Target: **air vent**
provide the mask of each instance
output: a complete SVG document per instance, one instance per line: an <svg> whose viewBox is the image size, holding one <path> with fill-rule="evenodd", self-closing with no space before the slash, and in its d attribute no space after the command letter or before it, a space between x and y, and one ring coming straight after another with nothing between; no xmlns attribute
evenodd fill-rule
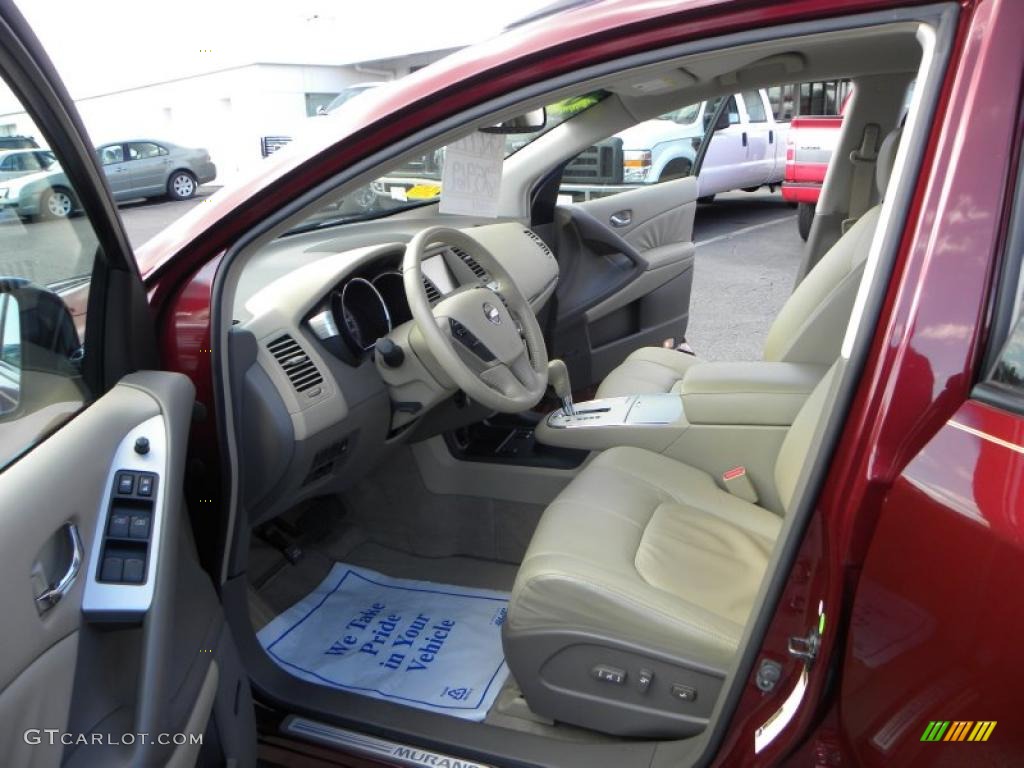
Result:
<svg viewBox="0 0 1024 768"><path fill-rule="evenodd" d="M453 246L451 249L470 269L477 277L486 281L490 281L490 276L484 268L470 255L461 249Z"/></svg>
<svg viewBox="0 0 1024 768"><path fill-rule="evenodd" d="M542 238L530 229L524 228L523 233L535 241L541 249L546 255L551 256L552 252Z"/></svg>
<svg viewBox="0 0 1024 768"><path fill-rule="evenodd" d="M429 303L433 304L441 298L441 292L433 282L423 274L422 279L427 298Z"/></svg>
<svg viewBox="0 0 1024 768"><path fill-rule="evenodd" d="M323 380L322 376L314 363L295 340L289 334L284 334L268 344L268 349L281 366L297 392L304 392L321 384Z"/></svg>

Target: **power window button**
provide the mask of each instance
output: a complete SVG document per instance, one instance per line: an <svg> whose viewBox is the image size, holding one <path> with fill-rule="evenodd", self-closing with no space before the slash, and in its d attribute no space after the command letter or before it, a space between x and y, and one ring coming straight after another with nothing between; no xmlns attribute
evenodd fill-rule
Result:
<svg viewBox="0 0 1024 768"><path fill-rule="evenodd" d="M625 682L627 674L624 670L606 665L597 665L591 671L593 677L600 681L617 685L621 685Z"/></svg>

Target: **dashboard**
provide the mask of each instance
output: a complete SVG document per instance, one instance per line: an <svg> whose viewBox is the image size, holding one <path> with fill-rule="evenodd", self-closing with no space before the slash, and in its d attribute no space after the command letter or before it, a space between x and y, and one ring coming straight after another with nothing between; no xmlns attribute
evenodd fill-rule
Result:
<svg viewBox="0 0 1024 768"><path fill-rule="evenodd" d="M418 230L394 232L383 242L360 246L348 235L320 233L320 241L304 236L279 240L244 267L236 289L235 322L231 333L232 385L240 410L245 505L252 523L272 517L310 495L338 493L353 479L375 467L393 447L415 435L418 421L458 392L427 350L411 316L401 269L407 243ZM507 272L536 314L553 294L558 280L558 265L550 249L536 233L516 221L472 226L461 230L482 245ZM439 246L427 252L421 264L424 292L432 305L462 286L488 283L492 279L483 266L459 248ZM386 337L389 350L401 349L400 362L387 362L377 346Z"/></svg>

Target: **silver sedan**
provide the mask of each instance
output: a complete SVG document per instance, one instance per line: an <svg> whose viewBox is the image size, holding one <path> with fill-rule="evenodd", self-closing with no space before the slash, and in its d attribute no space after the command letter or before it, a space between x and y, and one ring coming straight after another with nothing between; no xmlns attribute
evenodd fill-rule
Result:
<svg viewBox="0 0 1024 768"><path fill-rule="evenodd" d="M216 167L211 161L207 149L182 147L165 141L140 139L102 144L97 150L101 162L115 199L120 200L168 195L171 199L182 200L193 197L199 185L213 181L216 176Z"/></svg>

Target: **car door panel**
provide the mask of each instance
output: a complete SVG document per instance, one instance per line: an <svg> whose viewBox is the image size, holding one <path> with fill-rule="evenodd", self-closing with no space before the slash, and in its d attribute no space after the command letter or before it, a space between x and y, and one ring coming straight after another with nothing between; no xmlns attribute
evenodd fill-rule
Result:
<svg viewBox="0 0 1024 768"><path fill-rule="evenodd" d="M560 280L557 292L556 313L549 339L554 354L567 361L575 385L582 388L598 382L631 351L644 345L657 344L670 337L681 341L686 329L694 259L692 234L698 188L697 179L690 177L632 190L578 204L557 207L556 214Z"/></svg>
<svg viewBox="0 0 1024 768"><path fill-rule="evenodd" d="M177 748L194 760L200 745L118 744L120 734L180 732L191 726L198 735L205 731L218 681L218 657L235 652L225 633L220 605L209 577L201 570L191 541L182 493L186 447L194 396L191 381L179 374L153 372L130 375L41 444L5 470L0 488L0 522L7 533L0 541L0 602L5 618L5 653L0 659L0 742L25 752L13 759L15 764L56 765L63 759L70 764L124 765L172 760ZM150 452L137 458L157 476L158 490L153 505L145 585L101 584L99 579L113 475L127 436L132 450L140 427L150 440ZM39 553L70 524L76 526L82 547L81 567L64 597L40 614L35 599L43 587L29 575L40 570ZM23 733L42 727L83 734L110 734L102 746L55 747L26 743ZM149 591L151 599L144 605L118 592ZM89 607L85 601L96 586L108 588ZM51 571L48 582L60 575Z"/></svg>

